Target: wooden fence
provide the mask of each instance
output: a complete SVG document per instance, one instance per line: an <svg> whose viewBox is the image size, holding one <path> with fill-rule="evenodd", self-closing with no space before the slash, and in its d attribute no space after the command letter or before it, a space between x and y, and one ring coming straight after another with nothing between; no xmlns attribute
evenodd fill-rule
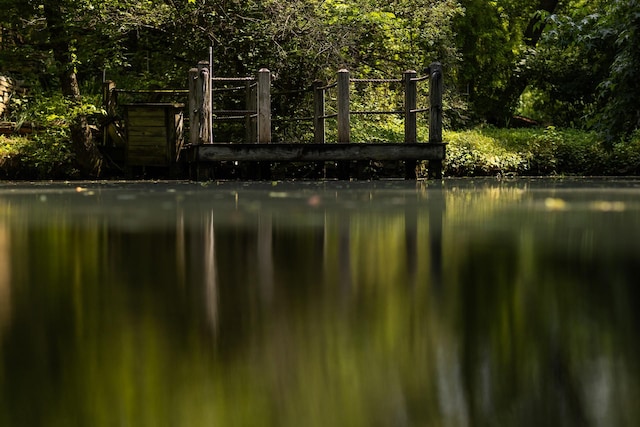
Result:
<svg viewBox="0 0 640 427"><path fill-rule="evenodd" d="M186 102L189 134L185 145L169 141L167 149L154 140L158 150L167 153L167 161L172 163L171 154L175 152L198 171L205 170L208 164L224 161L272 162L305 161L320 162L329 161L376 160L405 160L406 178L415 178L415 167L417 160L429 160L429 177L440 178L446 145L442 142L442 118L443 73L441 64L434 62L429 66L427 75L418 77L415 70L405 71L399 79L352 79L348 69L338 70L335 82L315 81L310 89L313 93L313 112L311 117L290 119L307 120L313 124L313 142L300 143L272 142L271 72L265 68L259 70L255 77L212 77L208 61L200 61L189 73L188 90L161 90L135 91L116 89L114 83L105 83L105 108L110 116L116 115L117 94L151 94L187 96ZM404 141L393 141L389 143L353 142L351 136L351 117L357 115L371 115L394 114L404 117ZM358 83L402 85L404 96L403 108L396 111L356 111L351 108L351 86ZM236 120L243 122L245 131L244 143L216 142L214 121ZM214 95L223 90L244 91L244 109L214 109ZM429 140L418 142L417 129L418 115L429 116ZM424 81L429 83L428 107L418 108L418 84ZM326 141L326 120L336 120L336 141ZM336 111L327 115L327 91L336 90ZM148 103L149 108L161 108L160 103ZM170 129L162 135L177 135L176 130ZM165 105L173 110L178 105L175 101ZM234 84L231 88L214 87L222 84ZM151 139L145 139L141 144L151 145ZM147 134L141 129L135 129L136 134ZM129 111L142 111L138 108Z"/></svg>
<svg viewBox="0 0 640 427"><path fill-rule="evenodd" d="M414 70L405 71L400 79L352 79L347 69L338 70L336 82L329 84L319 81L314 82L313 89L314 98L313 115L314 139L313 144L273 144L271 138L272 119L271 114L271 72L267 69L260 69L255 78L219 78L210 76L208 62L203 61L189 71L189 95L191 162L209 162L229 160L264 161L287 161L372 160L406 160L407 178L415 177L415 162L420 159L429 160L429 172L431 177L440 177L445 148L442 139L442 104L443 86L442 65L436 62L430 65L428 75L419 78ZM397 141L405 144L351 144L351 116L364 114L395 114L404 116L404 141ZM352 111L350 103L351 83L402 83L404 90L404 105L401 111ZM246 110L214 110L212 99L212 82L246 81ZM245 144L237 145L214 143L213 120L223 115L245 120ZM417 114L429 112L429 141L425 144L419 144L417 139ZM418 82L429 80L429 108L417 108ZM337 88L337 110L335 114L326 114L326 91ZM337 119L337 140L332 144L326 144L326 121L330 119Z"/></svg>
<svg viewBox="0 0 640 427"><path fill-rule="evenodd" d="M314 143L325 143L325 123L327 119L337 119L337 143L351 143L351 115L378 114L392 114L403 115L405 119L405 143L417 143L417 113L430 112L429 143L442 143L442 66L438 63L432 63L429 69L429 75L418 77L415 70L405 71L401 79L351 79L349 69L338 70L336 82L329 84L316 80L313 85L314 103L312 120L314 129ZM190 144L205 144L214 142L213 121L218 117L228 116L235 119L245 119L248 131L245 143L271 143L271 75L269 70L264 68L258 71L256 77L232 78L210 76L208 62L203 61L189 72L189 104L191 131L189 140ZM350 104L351 83L403 83L404 91L404 109L397 111L351 111ZM246 82L246 110L213 110L212 93L212 82ZM426 80L430 81L429 98L429 108L417 108L417 83ZM326 115L326 91L337 87L337 113Z"/></svg>

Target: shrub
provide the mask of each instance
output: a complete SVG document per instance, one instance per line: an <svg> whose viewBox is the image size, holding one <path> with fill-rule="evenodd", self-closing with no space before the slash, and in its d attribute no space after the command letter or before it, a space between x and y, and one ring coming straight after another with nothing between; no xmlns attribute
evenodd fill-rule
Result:
<svg viewBox="0 0 640 427"><path fill-rule="evenodd" d="M444 173L449 176L500 175L553 175L557 174L570 175L635 175L640 173L640 131L635 132L630 139L614 144L611 149L607 149L602 139L597 133L572 129L559 129L552 127L544 129L501 129L490 127L482 127L470 130L446 132L444 139L448 143L447 154L444 164Z"/></svg>
<svg viewBox="0 0 640 427"><path fill-rule="evenodd" d="M4 150L0 150L0 165L4 170L4 175L11 178L45 179L74 177L78 172L74 167L74 158L71 147L69 125L79 114L99 116L102 112L96 107L99 103L96 99L81 103L73 103L57 93L51 94L37 93L28 97L14 97L11 101L9 118L19 126L26 122L34 123L34 132L28 137L3 137L2 142Z"/></svg>

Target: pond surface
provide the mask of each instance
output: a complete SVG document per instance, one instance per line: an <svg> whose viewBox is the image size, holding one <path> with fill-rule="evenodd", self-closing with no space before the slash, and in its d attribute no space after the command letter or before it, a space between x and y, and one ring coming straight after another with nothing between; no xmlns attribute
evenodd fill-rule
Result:
<svg viewBox="0 0 640 427"><path fill-rule="evenodd" d="M640 278L640 181L616 179L467 180L435 182L212 183L160 182L126 183L0 183L0 425L7 426L598 426L634 426L640 424Z"/></svg>

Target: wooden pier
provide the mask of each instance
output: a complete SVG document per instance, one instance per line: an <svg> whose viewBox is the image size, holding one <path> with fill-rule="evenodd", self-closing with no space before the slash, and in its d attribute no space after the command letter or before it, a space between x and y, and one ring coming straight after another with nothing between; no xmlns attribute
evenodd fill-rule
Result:
<svg viewBox="0 0 640 427"><path fill-rule="evenodd" d="M139 145L144 143L144 154L158 163L158 157L173 171L182 169L189 172L189 177L196 180L217 179L215 171L222 162L244 163L262 171L258 176L268 179L270 163L297 162L312 162L320 166L325 161L340 164L340 178L349 178L349 162L378 161L404 161L404 178L415 179L417 161L428 160L428 178L441 178L446 146L442 140L442 66L438 63L432 63L426 76L420 77L412 70L404 72L401 79L380 79L374 80L352 79L347 69L339 69L335 83L313 82L313 117L309 118L313 123L313 142L304 143L272 142L271 72L262 68L255 77L241 78L224 78L211 76L208 62L202 61L189 72L187 112L189 137L182 140L183 114L174 113L176 103L167 104L165 110L172 110L169 131L157 133L157 138L132 139L131 135L147 135L131 114L145 116L144 108L163 109L163 105L158 103L142 103L138 106L128 105L129 119L125 159L133 159L132 153L140 151ZM355 82L402 84L404 92L404 105L401 111L352 111L350 103L350 86ZM396 114L404 117L404 140L385 143L351 140L351 116L358 114ZM213 109L213 82L239 82L245 93L246 109L229 111ZM245 141L241 143L221 142L215 141L214 121L226 115L244 121ZM429 116L429 141L417 141L417 119L419 112ZM422 81L429 81L429 108L417 108L417 84ZM337 89L335 114L326 114L325 93ZM325 121L336 119L337 141L327 141L325 135ZM113 108L114 83L109 82L105 102L108 111ZM143 166L138 158L135 163L126 166ZM165 93L176 93L179 91L161 91ZM181 129L177 133L171 129ZM154 150L159 152L154 158Z"/></svg>

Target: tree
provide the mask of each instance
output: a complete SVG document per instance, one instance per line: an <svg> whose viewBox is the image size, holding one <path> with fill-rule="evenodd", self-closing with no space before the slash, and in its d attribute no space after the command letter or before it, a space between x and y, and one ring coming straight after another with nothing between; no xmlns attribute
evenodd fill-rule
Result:
<svg viewBox="0 0 640 427"><path fill-rule="evenodd" d="M640 7L638 1L595 1L587 3L575 0L568 2L547 20L546 30L542 35L534 57L530 62L530 92L535 94L536 100L535 107L540 115L552 118L555 124L587 127L599 130L609 143L632 132L640 127L640 109L637 105L637 99L640 94L638 82L640 78L640 53L637 48L640 42Z"/></svg>
<svg viewBox="0 0 640 427"><path fill-rule="evenodd" d="M99 2L94 0L0 0L0 6L5 13L0 20L0 26L8 29L6 44L3 36L2 57L9 60L0 60L0 64L9 64L14 72L20 73L24 79L37 82L45 92L55 87L64 95L71 146L78 168L82 175L96 177L102 173L103 165L102 155L92 138L87 115L95 106L87 102L81 93L82 77L87 81L96 81L102 70L115 65L124 66L127 62L132 33L141 28L161 29L170 15L171 8L162 1L135 2L128 0L112 0ZM21 63L22 67L11 66L15 62Z"/></svg>
<svg viewBox="0 0 640 427"><path fill-rule="evenodd" d="M78 35L74 33L73 27L68 25L68 19L65 15L72 9L69 4L59 0L45 0L42 5L42 10L49 36L49 42L58 69L61 91L71 104L80 104L82 100L75 64L74 41ZM98 177L102 171L103 158L92 138L86 115L81 112L71 119L70 127L72 146L79 166L83 174Z"/></svg>
<svg viewBox="0 0 640 427"><path fill-rule="evenodd" d="M504 125L509 121L517 105L518 99L528 83L527 63L541 36L548 16L553 13L559 4L559 0L538 0L534 2L519 0L499 0L488 2L484 0L460 0L466 12L455 20L455 28L462 57L458 82L461 90L468 93L471 107L477 117L491 123Z"/></svg>
<svg viewBox="0 0 640 427"><path fill-rule="evenodd" d="M535 119L560 126L587 127L586 118L594 113L599 83L606 77L613 55L608 43L604 43L598 37L584 36L588 34L594 34L599 26L597 18L605 2L594 1L587 4L577 1L570 1L558 8L557 13L549 16L539 42L528 61L529 85L525 93L526 98L524 108L528 109L528 115Z"/></svg>
<svg viewBox="0 0 640 427"><path fill-rule="evenodd" d="M608 76L598 85L598 111L596 117L595 127L606 134L607 138L610 142L617 137L627 135L640 128L640 108L637 101L640 96L640 41L640 2L636 0L616 0L609 3L603 14L598 16L600 25L595 36L612 48L614 53L613 60L610 65Z"/></svg>

